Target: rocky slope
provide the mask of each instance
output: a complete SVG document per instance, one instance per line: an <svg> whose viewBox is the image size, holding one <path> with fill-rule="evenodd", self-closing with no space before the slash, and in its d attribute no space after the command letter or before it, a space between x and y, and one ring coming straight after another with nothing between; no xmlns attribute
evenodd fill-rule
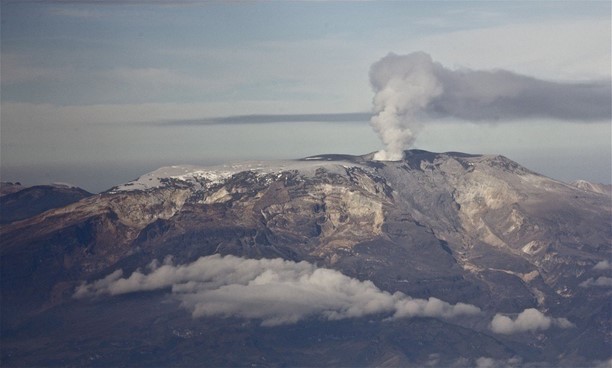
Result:
<svg viewBox="0 0 612 368"><path fill-rule="evenodd" d="M241 365L246 361L261 365L343 365L475 364L490 362L509 364L596 364L611 358L610 294L611 198L608 194L584 190L536 174L503 157L410 150L400 162L373 162L372 156L322 155L296 161L244 163L207 168L180 166L163 168L102 193L17 223L1 226L1 240L3 365L41 365L51 361L70 364L189 365L190 359L206 356L210 365ZM126 277L170 256L174 265L186 265L212 253L253 259L278 258L334 269L358 282L371 282L382 292L419 298L437 298L452 304L467 303L482 310L482 318L450 321L435 314L393 323L361 319L333 322L314 317L293 325L268 328L244 322L251 320L237 313L236 318L207 317L193 320L187 310L169 302L162 291L76 300L75 291L86 280L95 289L95 282L120 269ZM516 318L532 308L549 317L547 327L509 334L492 326L491 318ZM151 338L146 327L163 320L168 329L156 324L155 351L135 358L132 354ZM49 348L43 341L59 339L72 348L85 335L89 340L78 347L80 353L69 353L69 348ZM61 338L50 332L36 333L52 320L60 326ZM131 348L112 347L111 333ZM128 314L129 331L115 324ZM77 327L83 320L96 325L86 331ZM219 347L210 334L227 343ZM132 316L134 308L144 311ZM161 355L179 360L163 360Z"/></svg>
<svg viewBox="0 0 612 368"><path fill-rule="evenodd" d="M92 194L82 189L71 186L58 184L50 185L40 185L29 187L25 187L18 183L7 183L3 182L0 186L0 224L6 224L12 222L29 218L51 209L62 207L75 202L92 195Z"/></svg>
<svg viewBox="0 0 612 368"><path fill-rule="evenodd" d="M605 185L607 184L593 183L583 180L578 180L571 183L574 186L580 189L584 190L608 195L608 196L612 195L612 184Z"/></svg>

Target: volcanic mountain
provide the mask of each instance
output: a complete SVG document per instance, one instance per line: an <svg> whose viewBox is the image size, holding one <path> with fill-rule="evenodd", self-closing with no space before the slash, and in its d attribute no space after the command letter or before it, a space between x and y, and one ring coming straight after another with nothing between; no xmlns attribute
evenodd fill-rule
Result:
<svg viewBox="0 0 612 368"><path fill-rule="evenodd" d="M583 365L606 364L611 357L611 278L612 202L609 193L562 183L533 172L502 156L409 150L401 161L374 161L372 155L320 155L292 161L246 162L211 167L179 166L164 167L106 191L1 227L2 366L282 366L368 366Z"/></svg>

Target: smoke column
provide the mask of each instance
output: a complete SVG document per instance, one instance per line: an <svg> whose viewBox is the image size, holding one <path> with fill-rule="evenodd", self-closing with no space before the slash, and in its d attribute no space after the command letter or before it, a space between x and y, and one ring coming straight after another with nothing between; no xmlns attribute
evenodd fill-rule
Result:
<svg viewBox="0 0 612 368"><path fill-rule="evenodd" d="M373 103L374 115L371 120L371 124L379 135L386 148L375 155L375 160L399 160L403 158L403 150L414 143L417 126L417 113L426 108L432 98L442 93L442 87L433 72L433 62L430 56L421 52L402 56L390 54L371 66L370 73L370 81L375 92Z"/></svg>
<svg viewBox="0 0 612 368"><path fill-rule="evenodd" d="M502 122L533 118L564 120L576 122L610 121L612 117L612 84L610 80L590 81L567 83L547 81L502 70L484 71L463 69L451 70L433 61L429 55L423 52L417 52L405 55L388 54L370 67L370 82L375 93L373 100L373 115L370 122L386 147L375 155L375 160L402 160L404 150L412 146L422 123L431 119L451 118L476 122Z"/></svg>

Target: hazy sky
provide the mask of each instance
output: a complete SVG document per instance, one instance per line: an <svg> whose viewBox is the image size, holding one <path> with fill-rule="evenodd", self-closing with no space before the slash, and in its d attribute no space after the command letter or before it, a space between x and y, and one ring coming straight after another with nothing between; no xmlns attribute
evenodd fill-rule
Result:
<svg viewBox="0 0 612 368"><path fill-rule="evenodd" d="M368 123L374 93L369 80L370 66L390 52L401 54L423 51L450 70L505 70L547 81L574 83L589 80L611 80L611 1L405 2L207 2L65 1L50 2L1 1L1 149L2 181L22 181L29 184L64 180L98 192L160 166L179 163L206 164L231 160L293 158L324 153L365 154L382 148L382 143ZM534 118L510 122L470 122L448 119L428 121L416 139L415 147L435 151L458 151L502 154L546 175L566 181L582 178L593 181L611 183L611 119L584 122Z"/></svg>

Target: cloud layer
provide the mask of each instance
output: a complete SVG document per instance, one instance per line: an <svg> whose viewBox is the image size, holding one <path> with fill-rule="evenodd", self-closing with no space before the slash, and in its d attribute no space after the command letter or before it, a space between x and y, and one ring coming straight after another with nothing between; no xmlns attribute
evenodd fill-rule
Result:
<svg viewBox="0 0 612 368"><path fill-rule="evenodd" d="M593 267L593 270L596 270L603 271L612 269L612 265L608 260L604 260L599 262Z"/></svg>
<svg viewBox="0 0 612 368"><path fill-rule="evenodd" d="M589 278L578 285L581 287L587 288L590 287L612 287L612 278L603 276L599 276L601 277L593 278Z"/></svg>
<svg viewBox="0 0 612 368"><path fill-rule="evenodd" d="M289 324L311 317L334 320L380 314L393 318L427 317L450 318L462 315L476 315L481 312L479 308L472 305L460 303L452 305L436 298L414 299L400 292L392 294L378 289L371 281L362 281L348 277L335 270L320 268L306 262L297 263L280 259L246 259L230 256L213 255L201 258L188 265L174 265L168 260L162 265L152 263L147 272L137 271L126 278L120 269L100 280L77 287L74 297L80 298L104 295L116 295L142 291L169 289L195 317L212 316L235 317L258 319L266 326Z"/></svg>
<svg viewBox="0 0 612 368"><path fill-rule="evenodd" d="M406 55L398 55L391 53L372 65L370 71L370 81L374 90L372 126L379 135L385 146L385 150L380 152L376 159L387 160L399 160L402 156L402 151L413 144L421 122L431 118L452 118L471 121L505 121L538 118L583 122L609 120L612 115L612 108L610 104L612 86L610 80L565 83L542 80L504 70L451 70L433 61L430 55L422 52L417 52Z"/></svg>
<svg viewBox="0 0 612 368"><path fill-rule="evenodd" d="M562 328L566 328L573 327L573 324L565 318L553 318L545 315L536 309L532 308L528 308L519 314L515 320L501 314L496 314L493 319L490 326L492 331L499 334L510 334L530 331L547 330L553 325Z"/></svg>
<svg viewBox="0 0 612 368"><path fill-rule="evenodd" d="M195 119L177 120L153 123L160 126L202 126L217 125L240 124L259 124L316 122L329 123L345 123L366 122L370 118L370 114L365 112L351 112L347 113L332 113L310 114L264 114L242 115L236 115L211 118Z"/></svg>
<svg viewBox="0 0 612 368"><path fill-rule="evenodd" d="M600 276L598 277L591 277L580 283L579 286L584 288L597 287L612 287L612 278L605 276ZM612 269L612 264L607 260L602 260L594 265L592 269L594 271L608 271Z"/></svg>

